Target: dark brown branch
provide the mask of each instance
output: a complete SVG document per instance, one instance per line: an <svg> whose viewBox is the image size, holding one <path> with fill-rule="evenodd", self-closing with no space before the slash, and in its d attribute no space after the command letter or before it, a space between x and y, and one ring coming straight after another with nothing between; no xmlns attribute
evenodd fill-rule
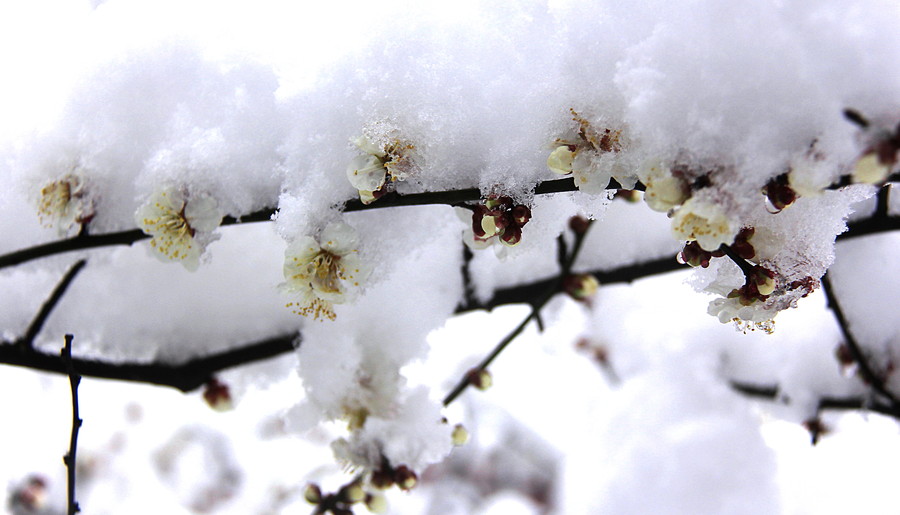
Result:
<svg viewBox="0 0 900 515"><path fill-rule="evenodd" d="M859 410L876 412L900 420L900 414L889 405L884 403L861 397L832 397L826 396L819 399L816 411L829 410ZM747 396L786 404L790 404L790 399L780 396L779 387L774 385L761 385L730 380L729 384L733 390Z"/></svg>
<svg viewBox="0 0 900 515"><path fill-rule="evenodd" d="M76 236L71 238L50 242L10 253L0 256L0 269L20 264L28 261L63 253L100 247L120 245L129 245L151 237L139 229L123 231L96 235L83 231ZM224 218L221 225L225 226L243 223L270 221L274 210L268 209L248 214L238 219L229 216Z"/></svg>
<svg viewBox="0 0 900 515"><path fill-rule="evenodd" d="M869 385L876 392L887 399L896 416L900 417L900 403L893 393L887 390L882 379L872 368L867 358L850 330L848 321L837 299L827 271L821 281L823 291L826 297L828 305L834 315L843 336L845 345L856 363L862 380Z"/></svg>
<svg viewBox="0 0 900 515"><path fill-rule="evenodd" d="M71 350L73 335L65 334L65 345L61 352L62 361L69 379L70 383L73 411L72 425L69 449L63 460L67 469L67 515L73 515L81 510L75 498L76 466L76 457L78 433L83 421L80 417L77 391L82 377L76 372L72 357Z"/></svg>
<svg viewBox="0 0 900 515"><path fill-rule="evenodd" d="M34 340L39 333L48 318L72 282L85 265L87 260L80 260L73 265L66 273L57 285L29 326L24 336L15 343L27 349L33 348Z"/></svg>
<svg viewBox="0 0 900 515"><path fill-rule="evenodd" d="M274 357L292 351L295 347L296 334L289 334L268 339L178 364L118 362L73 358L72 363L82 376L147 383L171 387L186 392L193 390L203 385L216 373L222 370ZM56 354L50 354L34 350L24 351L19 347L9 344L0 344L0 363L67 375L67 369Z"/></svg>

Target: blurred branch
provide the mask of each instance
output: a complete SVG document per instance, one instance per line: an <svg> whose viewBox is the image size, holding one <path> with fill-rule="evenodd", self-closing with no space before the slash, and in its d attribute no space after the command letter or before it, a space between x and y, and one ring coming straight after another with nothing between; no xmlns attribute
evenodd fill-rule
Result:
<svg viewBox="0 0 900 515"><path fill-rule="evenodd" d="M294 349L297 335L292 333L263 340L221 352L193 359L179 364L119 362L73 358L72 363L82 376L146 383L171 387L186 392L193 390L203 385L216 373L224 369L239 366L274 357L290 352ZM59 359L58 355L31 349L25 350L9 343L0 344L0 363L67 375L69 370Z"/></svg>
<svg viewBox="0 0 900 515"><path fill-rule="evenodd" d="M900 420L900 413L891 406L885 403L863 397L837 397L825 396L818 399L816 411L829 410L852 410L871 411ZM731 380L729 384L732 389L746 396L786 404L790 404L790 398L780 396L780 388L776 385L761 385Z"/></svg>
<svg viewBox="0 0 900 515"><path fill-rule="evenodd" d="M900 403L894 394L887 389L882 378L873 369L859 344L849 328L849 324L836 296L828 272L821 279L823 292L826 296L828 306L832 311L838 324L845 341L845 345L858 366L858 370L862 380L869 385L876 392L887 400L896 417L900 418Z"/></svg>
<svg viewBox="0 0 900 515"><path fill-rule="evenodd" d="M63 296L72 282L85 265L87 260L80 260L73 265L66 273L57 285L38 313L32 321L25 333L15 344L28 349L33 348L34 340L39 333L47 319Z"/></svg>
<svg viewBox="0 0 900 515"><path fill-rule="evenodd" d="M69 449L63 460L67 469L67 515L73 515L81 510L75 498L76 464L77 439L79 430L83 422L79 415L78 395L77 391L82 377L75 371L71 351L73 335L65 334L65 345L61 352L62 358L70 383L73 411L73 417Z"/></svg>

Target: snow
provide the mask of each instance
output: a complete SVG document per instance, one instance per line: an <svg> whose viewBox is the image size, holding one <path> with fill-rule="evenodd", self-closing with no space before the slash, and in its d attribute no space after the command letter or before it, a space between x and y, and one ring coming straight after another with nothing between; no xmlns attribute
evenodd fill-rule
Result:
<svg viewBox="0 0 900 515"><path fill-rule="evenodd" d="M84 226L91 235L136 229L135 213L155 210L162 192L188 200L174 204L170 240L192 246L189 269L153 258L150 241L53 255L0 271L0 329L7 342L21 336L45 297L77 258L89 261L34 342L37 348L56 353L63 334L74 333L76 355L114 360L177 363L272 336L300 333L297 351L275 361L223 373L238 403L233 413L212 414L196 396L135 387L84 388L85 431L85 498L89 512L117 512L159 502L158 511L278 512L299 507L306 479L335 490L345 481L334 458L361 472L406 464L419 473L422 493L391 499L399 511L561 512L796 513L847 506L847 496L827 480L817 487L792 484L818 460L833 460L854 471L872 462L851 456L859 438L876 438L887 458L896 454L896 424L829 413L821 446L797 452L796 432L823 396L865 397L868 388L833 356L843 338L820 293L800 288L829 272L853 332L891 389L900 387L892 372L898 356L896 234L885 234L834 244L849 217L870 215L876 186L823 189L851 171L873 143L894 137L900 110L900 9L890 0L622 2L349 2L294 7L283 2L102 0L77 2L42 1L0 7L0 113L0 254L55 240ZM589 304L557 296L541 312L546 332L532 326L490 367L496 386L487 392L465 391L457 406L442 407L443 394L529 312L524 304L452 317L464 294L462 267L467 266L475 298L485 301L497 290L557 275L559 235L573 248L569 219L580 214L596 219L573 270L606 270L675 255L693 237L709 252L732 240L741 227L754 227L752 264L775 273L775 292L740 313L747 323L777 319L775 335L742 334L706 315L709 301L721 301L748 281L745 270L720 256L708 269L651 277L630 285L606 285ZM465 264L462 223L451 205L434 205L341 212L361 192L347 179L347 165L399 143L403 169L373 167L366 181L405 194L474 188L530 207L519 245L479 251ZM61 509L60 453L34 444L63 438L64 382L3 369L5 414L27 414L40 405L22 446L0 467L10 489L32 469L50 477L53 509ZM314 282L318 298L334 303L335 320L303 318L284 306L299 300L282 290L285 248L315 240L328 252L305 255L298 292ZM610 175L627 184L647 161L661 164L654 180L669 186L669 204L630 203L594 189ZM560 178L546 164L552 150L571 151L578 191L536 196L535 184ZM800 198L775 214L761 191L783 173ZM734 380L778 389L779 404L760 404L733 391ZM350 296L336 283L356 258L368 273ZM76 176L84 193L67 206L65 187L42 199L42 187ZM320 241L340 222L358 233L350 249ZM472 451L451 451L450 431L459 422L473 434ZM272 221L216 227L220 215L239 219L256 211L272 212ZM483 455L514 468L533 457L534 468L505 478ZM860 474L879 485L891 474L874 465ZM122 419L122 406L146 406L147 415ZM844 117L848 107L871 122L866 130ZM599 145L595 134L614 134L615 145ZM198 471L222 473L211 485ZM455 505L447 490L468 491Z"/></svg>

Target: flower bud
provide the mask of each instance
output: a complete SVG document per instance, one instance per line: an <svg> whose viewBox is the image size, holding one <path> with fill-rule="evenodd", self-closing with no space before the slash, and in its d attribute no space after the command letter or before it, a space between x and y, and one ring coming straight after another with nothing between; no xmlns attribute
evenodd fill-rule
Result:
<svg viewBox="0 0 900 515"><path fill-rule="evenodd" d="M366 494L362 487L359 483L353 483L343 488L340 495L342 501L349 504L354 504L363 501L365 498Z"/></svg>
<svg viewBox="0 0 900 515"><path fill-rule="evenodd" d="M584 217L580 216L572 216L569 221L569 228L577 235L581 235L585 234L588 229L590 225L590 220Z"/></svg>
<svg viewBox="0 0 900 515"><path fill-rule="evenodd" d="M852 173L852 177L853 181L858 183L877 184L884 182L890 173L890 166L882 162L879 158L878 154L874 152L870 152L859 159Z"/></svg>
<svg viewBox="0 0 900 515"><path fill-rule="evenodd" d="M575 274L566 276L563 282L563 290L575 300L584 301L592 297L597 291L599 287L599 283L593 275L589 274Z"/></svg>
<svg viewBox="0 0 900 515"><path fill-rule="evenodd" d="M224 412L233 409L232 399L228 386L213 377L204 387L203 397L206 403L213 409L217 411Z"/></svg>
<svg viewBox="0 0 900 515"><path fill-rule="evenodd" d="M470 370L467 375L469 383L482 391L486 390L492 386L492 378L489 372L484 369L476 368Z"/></svg>
<svg viewBox="0 0 900 515"><path fill-rule="evenodd" d="M528 223L531 217L531 213L530 209L526 206L522 205L518 205L513 208L512 213L512 217L516 224L517 224L521 227Z"/></svg>
<svg viewBox="0 0 900 515"><path fill-rule="evenodd" d="M416 473L404 465L401 465L394 470L394 480L398 487L404 490L409 490L416 486L418 480Z"/></svg>
<svg viewBox="0 0 900 515"><path fill-rule="evenodd" d="M502 243L508 246L514 246L518 244L521 240L522 233L521 232L521 227L513 225L504 230L504 231L500 238Z"/></svg>
<svg viewBox="0 0 900 515"><path fill-rule="evenodd" d="M313 483L309 483L306 487L304 491L304 497L306 501L312 504L319 504L322 500L322 494L321 490L319 486Z"/></svg>
<svg viewBox="0 0 900 515"><path fill-rule="evenodd" d="M757 286L760 295L766 296L770 295L774 292L776 283L775 282L775 273L762 267L757 266L755 279Z"/></svg>
<svg viewBox="0 0 900 515"><path fill-rule="evenodd" d="M378 494L367 494L365 498L365 503L367 508L370 512L379 514L386 513L388 508L388 504L386 499L384 495Z"/></svg>
<svg viewBox="0 0 900 515"><path fill-rule="evenodd" d="M553 150L548 157L547 164L548 168L556 174L565 175L569 174L573 172L572 165L574 159L576 155L575 149L568 145L562 145Z"/></svg>
<svg viewBox="0 0 900 515"><path fill-rule="evenodd" d="M454 428L452 432L452 441L454 446L461 446L467 443L469 438L469 433L462 424L457 424Z"/></svg>

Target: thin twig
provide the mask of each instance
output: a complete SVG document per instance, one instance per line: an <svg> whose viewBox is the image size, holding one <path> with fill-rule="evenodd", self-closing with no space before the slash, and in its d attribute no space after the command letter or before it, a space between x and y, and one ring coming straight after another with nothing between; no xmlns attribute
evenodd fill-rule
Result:
<svg viewBox="0 0 900 515"><path fill-rule="evenodd" d="M561 290L563 280L569 274L580 251L584 240L593 221L589 221L584 232L575 235L575 241L572 251L561 264L561 271L559 277L545 291L541 297L532 303L532 308L529 314L519 325L503 338L487 356L472 370L477 371L485 370L508 345L523 332L526 326L534 319L538 318L540 311L553 295ZM443 405L449 405L470 385L472 376L471 371L462 377L456 385L443 400Z"/></svg>
<svg viewBox="0 0 900 515"><path fill-rule="evenodd" d="M72 282L85 265L87 260L80 260L73 265L66 273L57 285L38 313L32 321L22 338L15 343L26 349L32 349L36 337L39 333L51 313L61 299Z"/></svg>
<svg viewBox="0 0 900 515"><path fill-rule="evenodd" d="M869 384L873 390L887 399L896 416L900 417L900 403L893 393L887 390L882 379L872 368L867 358L849 328L849 324L836 296L827 271L821 281L823 291L826 297L828 306L832 311L844 338L845 344L851 355L858 365L858 369L863 381Z"/></svg>
<svg viewBox="0 0 900 515"><path fill-rule="evenodd" d="M82 376L147 383L171 387L186 392L191 391L202 386L216 373L222 370L278 356L293 351L298 340L297 334L293 333L256 342L240 347L187 361L182 364L117 362L72 358L73 364ZM68 371L57 355L34 350L23 352L16 346L9 344L0 344L0 363L67 375Z"/></svg>
<svg viewBox="0 0 900 515"><path fill-rule="evenodd" d="M72 425L69 449L63 460L67 469L67 511L68 515L73 515L81 510L75 498L76 472L76 457L78 433L83 421L79 415L78 395L77 391L82 377L76 372L72 357L71 350L73 335L65 334L65 345L61 352L62 360L69 378L73 408Z"/></svg>

